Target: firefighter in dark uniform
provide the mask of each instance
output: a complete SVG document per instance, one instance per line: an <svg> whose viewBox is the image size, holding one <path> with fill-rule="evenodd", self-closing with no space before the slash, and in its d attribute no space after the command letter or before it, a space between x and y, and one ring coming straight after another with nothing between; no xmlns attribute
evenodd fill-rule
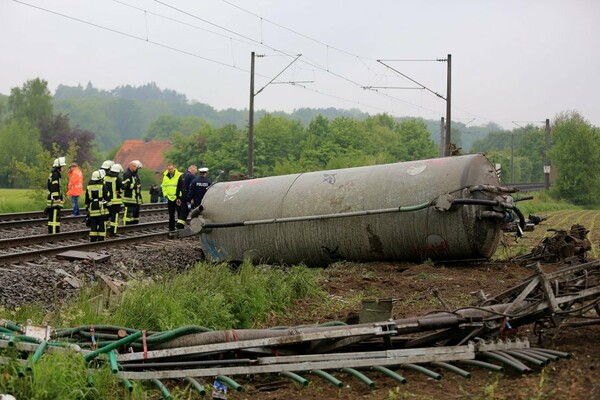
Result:
<svg viewBox="0 0 600 400"><path fill-rule="evenodd" d="M123 203L121 196L122 180L119 175L123 170L121 164L113 164L104 179L104 181L108 190L107 197L107 205L109 216L107 226L107 233L109 237L117 236L118 223L119 213L121 210Z"/></svg>
<svg viewBox="0 0 600 400"><path fill-rule="evenodd" d="M124 225L139 224L139 217L140 205L142 204L141 187L141 182L137 172L142 166L142 162L135 160L130 162L128 167L123 174L122 185L122 198L124 206L124 212L123 219Z"/></svg>
<svg viewBox="0 0 600 400"><path fill-rule="evenodd" d="M107 194L109 190L108 185L104 183L101 172L99 171L94 171L86 189L85 202L88 213L88 221L90 228L89 238L91 242L102 241L105 239L106 233L106 229L105 225L106 219L106 212Z"/></svg>
<svg viewBox="0 0 600 400"><path fill-rule="evenodd" d="M64 205L64 201L61 189L61 172L66 163L65 157L59 157L54 160L51 173L48 178L47 186L48 190L47 202L45 211L48 217L48 234L60 233L61 217L61 211Z"/></svg>
<svg viewBox="0 0 600 400"><path fill-rule="evenodd" d="M212 185L212 181L207 177L208 168L204 167L199 169L199 176L193 180L190 186L189 196L190 202L192 208L198 207L201 203L203 197L208 189Z"/></svg>
<svg viewBox="0 0 600 400"><path fill-rule="evenodd" d="M190 208L189 204L190 200L188 196L189 187L192 182L196 177L197 169L197 165L190 165L188 169L180 178L178 185L178 197L181 201L178 220L176 225L177 229L184 229L186 221Z"/></svg>

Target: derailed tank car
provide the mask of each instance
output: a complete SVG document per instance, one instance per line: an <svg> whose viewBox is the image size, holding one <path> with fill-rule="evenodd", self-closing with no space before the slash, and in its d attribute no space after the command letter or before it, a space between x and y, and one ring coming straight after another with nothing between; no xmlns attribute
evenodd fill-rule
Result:
<svg viewBox="0 0 600 400"><path fill-rule="evenodd" d="M190 221L192 230L200 233L201 247L207 260L238 262L248 258L253 262L293 264L304 263L309 266L323 266L340 259L360 262L391 260L421 261L426 259L445 260L488 258L494 254L502 235L501 224L516 211L523 218L514 205L510 188L501 187L494 167L482 154L305 173L215 184L207 192L202 203L203 210Z"/></svg>

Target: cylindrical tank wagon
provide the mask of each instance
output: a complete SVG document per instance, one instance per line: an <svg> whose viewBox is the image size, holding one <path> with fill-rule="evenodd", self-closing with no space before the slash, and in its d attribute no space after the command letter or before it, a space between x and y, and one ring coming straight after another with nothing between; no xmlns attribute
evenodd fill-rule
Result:
<svg viewBox="0 0 600 400"><path fill-rule="evenodd" d="M497 174L493 166L482 154L471 155L278 176L241 181L217 183L208 190L202 202L202 212L190 221L192 230L200 233L202 250L208 260L217 262L250 260L256 263L305 264L309 266L323 266L340 259L360 262L386 260L451 260L492 257L502 236L501 226L506 216L516 209L509 188L500 187Z"/></svg>

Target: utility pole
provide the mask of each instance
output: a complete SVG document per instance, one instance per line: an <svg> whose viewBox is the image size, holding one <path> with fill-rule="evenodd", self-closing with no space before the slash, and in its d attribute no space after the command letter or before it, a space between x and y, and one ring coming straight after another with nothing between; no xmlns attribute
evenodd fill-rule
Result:
<svg viewBox="0 0 600 400"><path fill-rule="evenodd" d="M444 117L441 117L440 137L440 157L444 157L445 155L445 122Z"/></svg>
<svg viewBox="0 0 600 400"><path fill-rule="evenodd" d="M451 54L448 54L447 59L447 84L446 107L446 129L444 154L447 156L450 156L451 134Z"/></svg>
<svg viewBox="0 0 600 400"><path fill-rule="evenodd" d="M546 190L550 188L550 175L551 169L549 157L550 145L550 139L551 131L549 119L545 119L545 147L544 164L545 186Z"/></svg>
<svg viewBox="0 0 600 400"><path fill-rule="evenodd" d="M251 59L250 82L250 91L249 114L249 129L248 146L247 173L248 177L253 177L253 152L254 142L253 144L254 136L254 80L255 58L255 52L251 52Z"/></svg>

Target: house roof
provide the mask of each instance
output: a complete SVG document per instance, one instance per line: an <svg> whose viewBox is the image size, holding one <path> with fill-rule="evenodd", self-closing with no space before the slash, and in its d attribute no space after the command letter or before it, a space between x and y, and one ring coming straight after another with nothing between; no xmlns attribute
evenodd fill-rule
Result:
<svg viewBox="0 0 600 400"><path fill-rule="evenodd" d="M125 140L123 144L115 156L114 162L122 165L125 170L132 160L137 160L141 161L143 168L156 173L162 173L166 168L167 163L164 158L164 152L171 147L171 143L168 141L162 141L156 140L147 142L143 140Z"/></svg>

